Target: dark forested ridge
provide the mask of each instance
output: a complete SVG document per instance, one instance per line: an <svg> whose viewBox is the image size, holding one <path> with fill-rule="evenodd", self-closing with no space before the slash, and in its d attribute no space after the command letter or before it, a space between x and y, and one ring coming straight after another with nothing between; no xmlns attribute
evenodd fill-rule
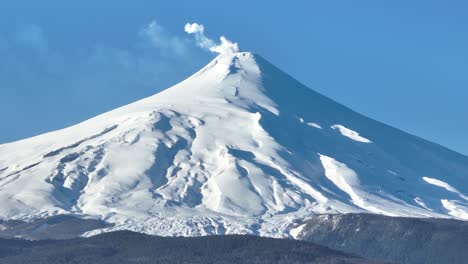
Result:
<svg viewBox="0 0 468 264"><path fill-rule="evenodd" d="M453 219L419 218L391 217L373 214L342 214L338 215L318 215L307 221L298 238L304 240L329 247L336 250L342 251L372 259L381 259L410 264L464 264L468 263L468 222Z"/></svg>
<svg viewBox="0 0 468 264"><path fill-rule="evenodd" d="M52 239L56 240L61 239L69 239L78 237L84 233L92 230L112 226L102 220L81 218L71 215L57 215L51 217L36 219L27 222L18 220L5 220L7 221L0 220L0 238L22 238L28 240L41 240Z"/></svg>
<svg viewBox="0 0 468 264"><path fill-rule="evenodd" d="M48 240L32 241L8 239L0 239L0 263L4 264L21 263L39 264L70 263L98 263L103 264L114 263L331 263L335 264L360 263L378 263L352 256L306 242L283 239L275 239L252 236L242 236L238 235L197 237L188 238L182 237L157 237L125 231L119 231L88 238L80 238L68 240Z"/></svg>
<svg viewBox="0 0 468 264"><path fill-rule="evenodd" d="M390 217L372 214L343 214L341 215L316 215L307 220L297 238L304 241L271 239L252 236L217 236L185 238L181 237L160 237L122 231L104 234L89 238L75 238L84 232L98 228L107 227L106 223L98 220L77 218L72 216L58 216L26 222L14 220L0 222L0 252L0 264L19 263L239 263L374 263L369 261L346 255L351 254L369 259L376 259L410 264L467 263L468 255L468 222L449 219ZM15 239L19 237L27 240Z"/></svg>

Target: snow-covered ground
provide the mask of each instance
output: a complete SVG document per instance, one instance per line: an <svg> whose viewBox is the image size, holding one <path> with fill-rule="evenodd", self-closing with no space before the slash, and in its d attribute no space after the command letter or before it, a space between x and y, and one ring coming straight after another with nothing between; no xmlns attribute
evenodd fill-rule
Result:
<svg viewBox="0 0 468 264"><path fill-rule="evenodd" d="M0 145L0 217L25 219L60 214L73 214L100 218L116 225L112 229L126 229L158 235L191 235L246 233L283 237L303 219L313 213L334 213L367 212L396 216L468 218L468 158L445 148L367 118L307 88L260 57L251 53L222 54L188 79L156 95L106 113L71 127L12 143Z"/></svg>

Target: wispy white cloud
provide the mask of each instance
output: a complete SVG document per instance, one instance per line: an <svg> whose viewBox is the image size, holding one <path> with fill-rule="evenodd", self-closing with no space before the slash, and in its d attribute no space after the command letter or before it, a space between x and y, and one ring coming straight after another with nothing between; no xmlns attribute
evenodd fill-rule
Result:
<svg viewBox="0 0 468 264"><path fill-rule="evenodd" d="M239 52L240 50L239 45L229 40L223 36L220 37L220 43L218 44L214 41L206 36L204 32L205 28L203 24L193 23L187 23L184 28L186 33L194 35L197 45L202 48L211 51L211 52L223 54Z"/></svg>
<svg viewBox="0 0 468 264"><path fill-rule="evenodd" d="M124 47L119 47L118 43L102 43L89 46L83 46L78 49L65 46L56 49L54 43L50 43L48 37L39 25L33 24L19 26L15 31L0 38L0 85L8 83L12 87L28 83L28 79L34 79L38 84L43 81L43 87L55 87L58 83L51 83L51 76L68 88L74 87L78 90L89 89L107 89L99 86L112 85L116 89L125 85L137 87L152 87L174 82L176 80L166 80L171 76L185 75L191 72L188 70L197 56L194 52L195 48L190 44L190 40L173 34L167 30L155 20L135 30L135 38L132 45ZM33 53L24 54L26 50L35 53L41 56L29 56ZM84 85L79 89L77 85Z"/></svg>
<svg viewBox="0 0 468 264"><path fill-rule="evenodd" d="M15 109L6 109L5 101L11 101L13 97L18 102L33 101L39 98L52 101L41 106L41 111L34 113L27 113L33 118L36 113L38 119L44 116L49 116L53 119L57 113L57 109L83 109L80 113L84 112L90 106L98 111L90 113L88 117L108 109L157 92L171 85L197 70L202 64L206 57L193 46L189 38L181 37L171 33L155 21L139 28L135 28L134 39L124 44L104 40L98 43L77 47L59 42L54 42L55 38L50 38L39 25L29 25L19 26L15 29L0 34L0 85L2 92L0 100L0 110L6 113ZM93 42L88 40L84 43Z"/></svg>
<svg viewBox="0 0 468 264"><path fill-rule="evenodd" d="M141 29L139 33L140 37L150 42L153 47L159 49L163 52L170 55L176 55L180 56L187 55L187 49L188 44L187 41L175 35L168 32L155 20L153 20L146 26Z"/></svg>
<svg viewBox="0 0 468 264"><path fill-rule="evenodd" d="M15 34L15 39L16 43L20 45L37 51L41 53L45 53L47 51L48 45L47 41L44 35L42 28L34 24L25 25L20 28Z"/></svg>

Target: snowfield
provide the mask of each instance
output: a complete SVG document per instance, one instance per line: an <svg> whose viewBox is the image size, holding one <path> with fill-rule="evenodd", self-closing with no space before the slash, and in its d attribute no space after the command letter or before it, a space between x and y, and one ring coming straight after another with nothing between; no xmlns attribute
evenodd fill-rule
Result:
<svg viewBox="0 0 468 264"><path fill-rule="evenodd" d="M91 232L87 236L104 231L125 229L152 234L194 236L198 235L243 233L277 237L288 236L301 221L314 213L335 213L366 212L395 216L468 218L468 158L438 145L408 134L365 117L307 88L260 57L251 53L222 54L188 79L153 96L103 114L74 126L16 142L0 145L0 217L4 219L29 219L61 214L70 214L101 219L116 226Z"/></svg>

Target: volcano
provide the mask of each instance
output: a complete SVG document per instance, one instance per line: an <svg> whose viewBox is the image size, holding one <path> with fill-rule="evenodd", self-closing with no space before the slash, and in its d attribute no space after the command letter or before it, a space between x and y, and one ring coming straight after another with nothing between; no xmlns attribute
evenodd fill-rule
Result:
<svg viewBox="0 0 468 264"><path fill-rule="evenodd" d="M129 230L151 234L171 236L175 235L192 236L214 234L252 234L277 237L287 237L294 233L294 227L312 214L370 213L390 216L451 218L468 219L468 157L361 115L305 86L280 70L258 55L247 52L220 55L199 71L184 81L155 95L100 115L71 127L15 142L0 145L0 218L27 220L63 215L100 219L114 226L96 231Z"/></svg>

